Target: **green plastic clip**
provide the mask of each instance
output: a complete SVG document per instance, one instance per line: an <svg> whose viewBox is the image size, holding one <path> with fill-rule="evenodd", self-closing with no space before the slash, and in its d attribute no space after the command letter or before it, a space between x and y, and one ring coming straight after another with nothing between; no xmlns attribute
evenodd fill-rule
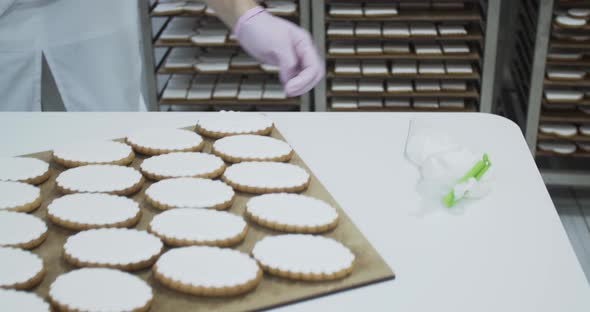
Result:
<svg viewBox="0 0 590 312"><path fill-rule="evenodd" d="M474 177L478 182L491 166L491 163L489 159L487 154L484 154L481 161L480 159L462 178L457 181L457 185L465 182ZM454 206L456 202L454 194L454 190L450 190L448 194L444 197L443 201L446 207L450 208Z"/></svg>

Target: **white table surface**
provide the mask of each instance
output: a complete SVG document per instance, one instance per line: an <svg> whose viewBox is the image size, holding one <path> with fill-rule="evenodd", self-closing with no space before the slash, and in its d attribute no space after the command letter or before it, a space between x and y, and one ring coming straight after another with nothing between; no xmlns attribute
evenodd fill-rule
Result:
<svg viewBox="0 0 590 312"><path fill-rule="evenodd" d="M269 113L282 133L396 273L395 280L332 295L284 307L279 310L299 311L320 310L359 311L365 309L376 311L590 311L590 294L589 287L546 189L517 125L497 116L478 114L290 113ZM471 148L488 152L494 165L497 183L493 193L465 208L463 213L452 214L443 209L418 218L414 212L420 199L414 188L419 172L405 160L403 152L410 119L426 121L452 135L459 142ZM54 146L74 141L122 137L131 130L144 127L179 127L193 125L200 113L1 113L0 118L0 156L16 155L50 149Z"/></svg>

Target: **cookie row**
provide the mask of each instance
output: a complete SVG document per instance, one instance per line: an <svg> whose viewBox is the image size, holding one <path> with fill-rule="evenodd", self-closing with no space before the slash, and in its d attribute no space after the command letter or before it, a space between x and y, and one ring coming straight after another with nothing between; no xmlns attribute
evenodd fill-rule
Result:
<svg viewBox="0 0 590 312"><path fill-rule="evenodd" d="M384 3L356 2L334 2L329 4L328 13L330 16L339 17L358 17L362 16L371 17L390 17L398 14L398 7L402 13L411 12L415 10L425 11L426 10L456 10L465 8L465 3L461 1L404 1Z"/></svg>
<svg viewBox="0 0 590 312"><path fill-rule="evenodd" d="M378 22L359 22L355 23L347 22L333 22L328 24L326 33L329 36L337 37L342 36L346 37L371 38L379 37L388 38L405 38L416 37L420 38L427 37L432 37L465 36L469 33L463 25L424 23L398 23L386 22L382 23Z"/></svg>
<svg viewBox="0 0 590 312"><path fill-rule="evenodd" d="M117 229L101 229L81 232L69 238L64 247L64 258L75 265L92 267L75 270L59 276L50 286L49 297L52 304L65 311L94 310L105 306L97 297L109 299L110 310L121 311L148 308L153 298L152 290L145 282L131 275L111 268L133 270L153 266L154 277L164 285L179 291L197 295L216 296L236 295L253 290L262 280L262 269L271 274L287 278L312 281L338 279L350 274L356 257L343 245L331 239L317 236L294 234L267 237L258 242L252 250L253 258L244 253L230 249L206 246L192 246L172 249L161 255L162 244L156 237L141 231ZM0 254L3 266L0 270L0 285L4 288L27 289L35 286L43 279L45 272L43 261L32 253L18 249L1 247ZM141 300L129 300L134 298L140 288L142 293ZM78 287L83 287L86 295L80 296ZM106 287L118 288L117 292L103 289ZM118 290L127 295L122 297L117 295ZM124 289L118 289L122 283ZM97 291L88 291L92 288Z"/></svg>
<svg viewBox="0 0 590 312"><path fill-rule="evenodd" d="M564 123L541 123L539 126L539 131L544 134L554 135L561 137L572 137L577 135L590 136L590 125L584 124L579 126L574 124Z"/></svg>
<svg viewBox="0 0 590 312"><path fill-rule="evenodd" d="M443 64L442 62L432 62L400 61L393 61L390 63L384 60L338 60L334 62L334 75L352 75L375 76L390 76L427 75L466 75L473 74L475 71L471 63L460 61L448 61Z"/></svg>
<svg viewBox="0 0 590 312"><path fill-rule="evenodd" d="M578 151L584 153L590 153L590 144L586 142L578 142L552 141L539 141L537 145L540 151L551 152L556 154L565 155L573 154Z"/></svg>
<svg viewBox="0 0 590 312"><path fill-rule="evenodd" d="M166 87L162 96L165 100L206 100L210 99L223 100L233 99L246 100L283 100L287 98L282 86L277 79L270 78L246 76L233 76L229 77L221 75L217 76L203 75L199 73L193 77L190 75L173 75Z"/></svg>
<svg viewBox="0 0 590 312"><path fill-rule="evenodd" d="M382 43L380 42L359 42L338 41L334 42L330 42L328 46L328 53L335 55L379 55L388 54L407 55L411 54L420 55L436 55L440 56L445 55L454 55L467 54L471 53L471 48L465 43L437 43L431 42L424 43L394 42L386 41Z"/></svg>

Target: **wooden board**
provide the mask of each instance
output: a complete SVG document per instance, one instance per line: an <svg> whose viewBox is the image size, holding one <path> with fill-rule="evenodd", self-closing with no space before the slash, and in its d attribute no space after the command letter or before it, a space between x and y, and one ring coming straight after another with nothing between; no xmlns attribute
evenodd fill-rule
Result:
<svg viewBox="0 0 590 312"><path fill-rule="evenodd" d="M356 256L355 268L351 275L341 280L330 282L298 282L275 277L265 274L263 280L256 290L244 295L226 298L210 298L183 294L167 288L157 282L149 269L134 272L152 286L155 295L151 311L245 311L266 309L333 293L382 281L394 279L395 275L383 259L356 227L338 204L296 153L290 162L305 168L311 175L311 183L309 188L303 193L326 201L338 209L340 219L338 227L325 235L341 242L350 248ZM41 284L32 290L46 299L51 283L61 274L76 268L63 261L62 255L64 241L75 232L67 230L53 224L46 219L47 205L54 199L61 196L55 188L55 178L65 169L51 160L51 151L27 155L50 162L52 171L51 178L40 186L44 202L33 214L47 221L49 232L47 240L33 251L44 259L47 273ZM152 207L145 201L144 191L152 183L148 180L140 192L131 197L139 202L142 209L142 217L136 228L144 231L153 217L161 211ZM235 248L248 253L252 250L254 244L265 236L281 233L264 229L252 223L250 229L244 241ZM236 201L228 211L242 216L247 200L252 196L237 192ZM145 157L138 155L131 166L137 168ZM282 135L275 129L271 135L276 138L283 139ZM207 141L205 151L209 152L211 148L211 141Z"/></svg>
<svg viewBox="0 0 590 312"><path fill-rule="evenodd" d="M588 79L565 80L551 80L546 78L543 83L547 86L560 86L579 87L590 87L590 80Z"/></svg>
<svg viewBox="0 0 590 312"><path fill-rule="evenodd" d="M567 157L582 158L590 158L590 152L579 151L579 148L576 152L569 154L559 154L554 152L537 150L536 155L537 157L541 156L560 157L564 157L569 158Z"/></svg>
<svg viewBox="0 0 590 312"><path fill-rule="evenodd" d="M579 112L542 112L540 119L540 121L545 122L561 122L582 123L590 123L590 115Z"/></svg>
<svg viewBox="0 0 590 312"><path fill-rule="evenodd" d="M537 138L539 140L549 140L562 141L583 142L590 142L590 136L579 134L569 137L565 137L551 134L547 134L540 132L539 131Z"/></svg>
<svg viewBox="0 0 590 312"><path fill-rule="evenodd" d="M576 60L565 60L551 59L547 59L547 65L568 66L577 66L586 67L590 66L590 57L583 57L583 58Z"/></svg>

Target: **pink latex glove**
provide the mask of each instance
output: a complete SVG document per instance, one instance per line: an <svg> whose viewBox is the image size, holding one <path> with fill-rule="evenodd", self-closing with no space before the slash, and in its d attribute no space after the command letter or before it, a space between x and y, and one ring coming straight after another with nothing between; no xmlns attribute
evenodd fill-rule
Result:
<svg viewBox="0 0 590 312"><path fill-rule="evenodd" d="M279 77L284 87L285 92L289 97L298 96L309 91L321 80L325 73L325 67L319 56L309 33L300 27L289 21L273 16L263 8L258 6L249 10L239 18L234 29L234 33L244 50L264 64L279 66Z"/></svg>

